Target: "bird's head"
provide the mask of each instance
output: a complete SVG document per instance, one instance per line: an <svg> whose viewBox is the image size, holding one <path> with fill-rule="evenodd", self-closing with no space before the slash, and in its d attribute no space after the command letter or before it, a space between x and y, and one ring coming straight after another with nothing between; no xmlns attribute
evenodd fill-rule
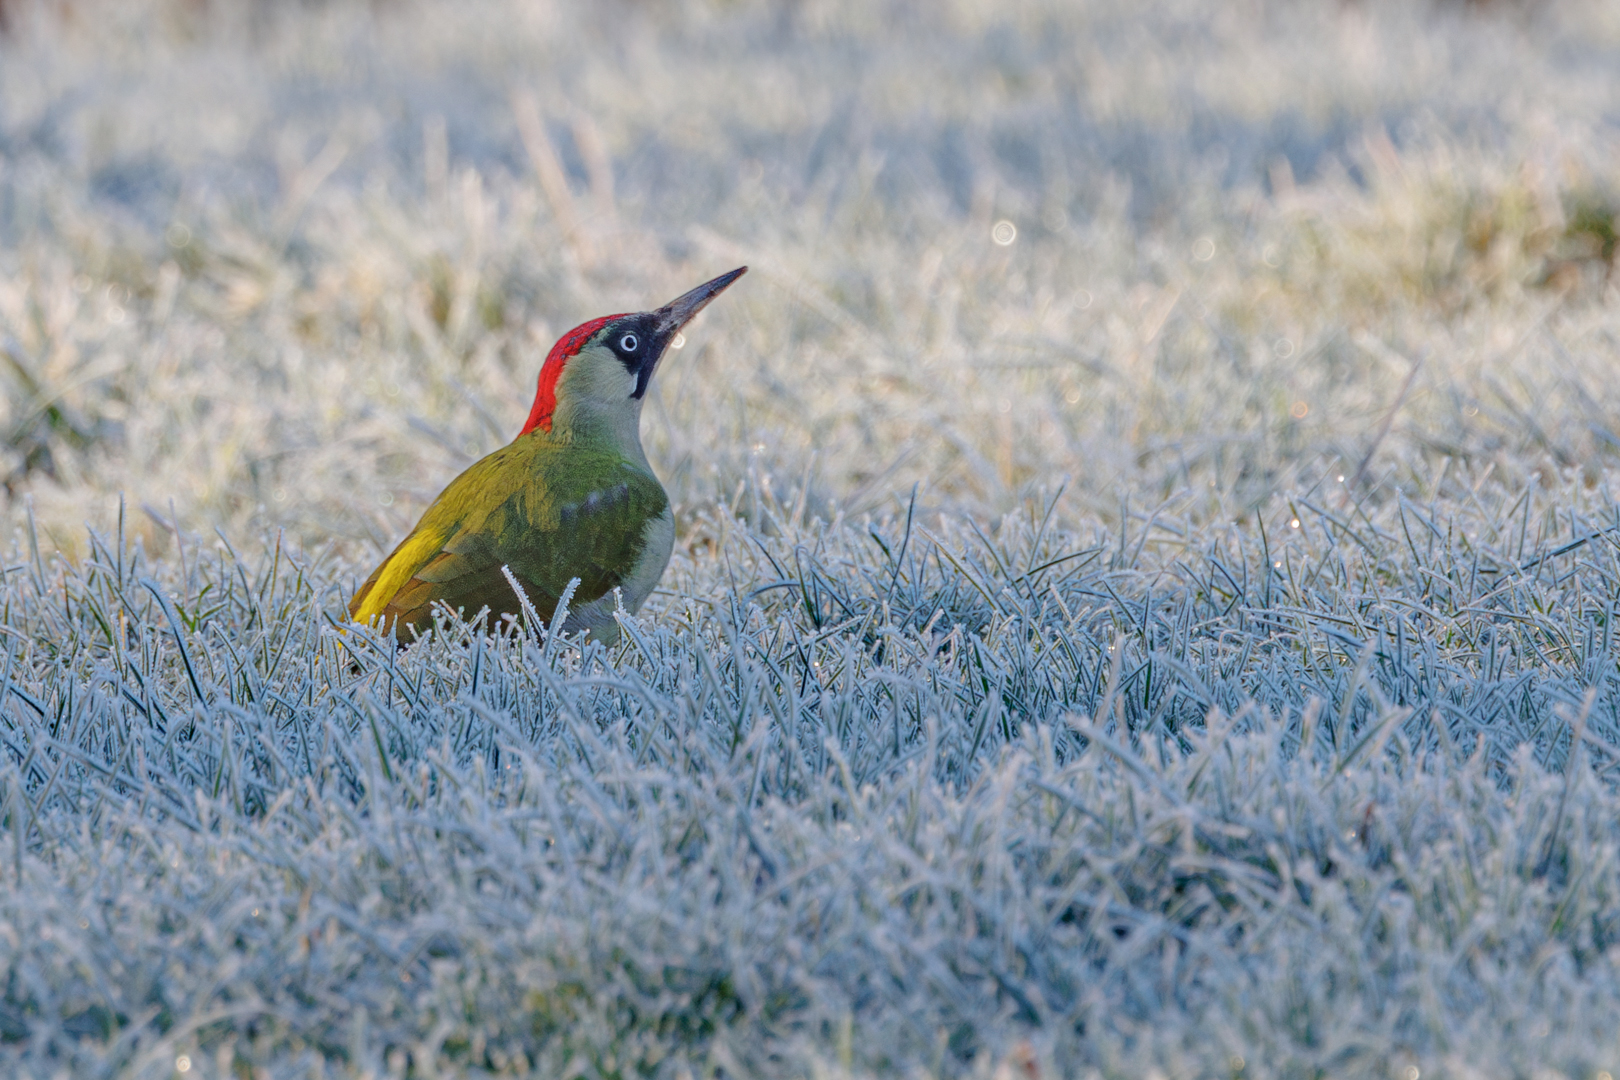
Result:
<svg viewBox="0 0 1620 1080"><path fill-rule="evenodd" d="M541 369L535 401L520 436L534 431L579 433L588 428L637 436L642 399L661 357L686 324L714 298L747 270L741 267L707 282L654 311L611 315L585 322L566 333L552 348Z"/></svg>

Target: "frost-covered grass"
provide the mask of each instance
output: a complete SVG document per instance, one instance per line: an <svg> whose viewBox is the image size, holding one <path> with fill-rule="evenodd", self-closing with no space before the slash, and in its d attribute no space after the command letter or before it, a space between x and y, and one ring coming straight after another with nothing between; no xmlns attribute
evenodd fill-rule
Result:
<svg viewBox="0 0 1620 1080"><path fill-rule="evenodd" d="M1620 24L1612 4L1048 3L310 4L0 5L0 511L14 536L0 593L0 1073L30 1076L1571 1077L1620 1072L1620 419L1620 309L1615 288ZM707 313L655 382L644 430L680 513L680 543L661 590L608 651L519 626L482 638L455 624L402 654L338 623L351 588L455 471L518 429L544 348L577 320L656 304L740 261L756 270Z"/></svg>

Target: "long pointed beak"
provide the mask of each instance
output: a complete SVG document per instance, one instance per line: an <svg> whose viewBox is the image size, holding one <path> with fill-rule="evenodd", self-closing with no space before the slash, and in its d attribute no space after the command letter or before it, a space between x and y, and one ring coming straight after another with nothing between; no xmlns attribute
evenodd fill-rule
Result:
<svg viewBox="0 0 1620 1080"><path fill-rule="evenodd" d="M726 288L747 271L745 266L722 275L689 291L670 303L652 312L657 318L657 332L661 337L673 334L686 324Z"/></svg>

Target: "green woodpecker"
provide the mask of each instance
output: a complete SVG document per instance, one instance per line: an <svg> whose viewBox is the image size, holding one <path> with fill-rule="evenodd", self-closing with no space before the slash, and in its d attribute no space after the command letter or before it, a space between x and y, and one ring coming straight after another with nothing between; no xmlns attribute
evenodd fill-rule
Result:
<svg viewBox="0 0 1620 1080"><path fill-rule="evenodd" d="M639 424L645 392L661 358L684 325L748 269L743 266L698 287L654 311L597 318L572 329L553 346L539 373L537 394L527 422L515 440L469 467L440 494L411 532L366 580L349 603L350 618L363 625L379 621L403 645L431 627L433 607L440 604L471 619L487 608L492 617L522 614L520 601L502 568L509 569L539 616L549 623L570 580L579 579L564 628L610 642L617 639L616 606L635 613L654 588L670 559L675 531L668 497L650 467L640 441Z"/></svg>

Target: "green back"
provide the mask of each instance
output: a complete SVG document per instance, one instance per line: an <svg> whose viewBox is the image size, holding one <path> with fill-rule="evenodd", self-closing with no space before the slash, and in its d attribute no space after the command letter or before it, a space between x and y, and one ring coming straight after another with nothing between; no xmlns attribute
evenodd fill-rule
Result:
<svg viewBox="0 0 1620 1080"><path fill-rule="evenodd" d="M645 525L668 509L668 497L649 469L617 452L587 449L534 434L523 437L472 465L446 488L413 530L360 588L348 607L352 618L363 623L381 616L402 642L430 627L433 604L442 603L470 618L486 606L493 614L520 613L519 601L501 570L509 566L539 615L549 621L570 579L581 579L571 603L585 603L608 594L632 573L646 544Z"/></svg>

